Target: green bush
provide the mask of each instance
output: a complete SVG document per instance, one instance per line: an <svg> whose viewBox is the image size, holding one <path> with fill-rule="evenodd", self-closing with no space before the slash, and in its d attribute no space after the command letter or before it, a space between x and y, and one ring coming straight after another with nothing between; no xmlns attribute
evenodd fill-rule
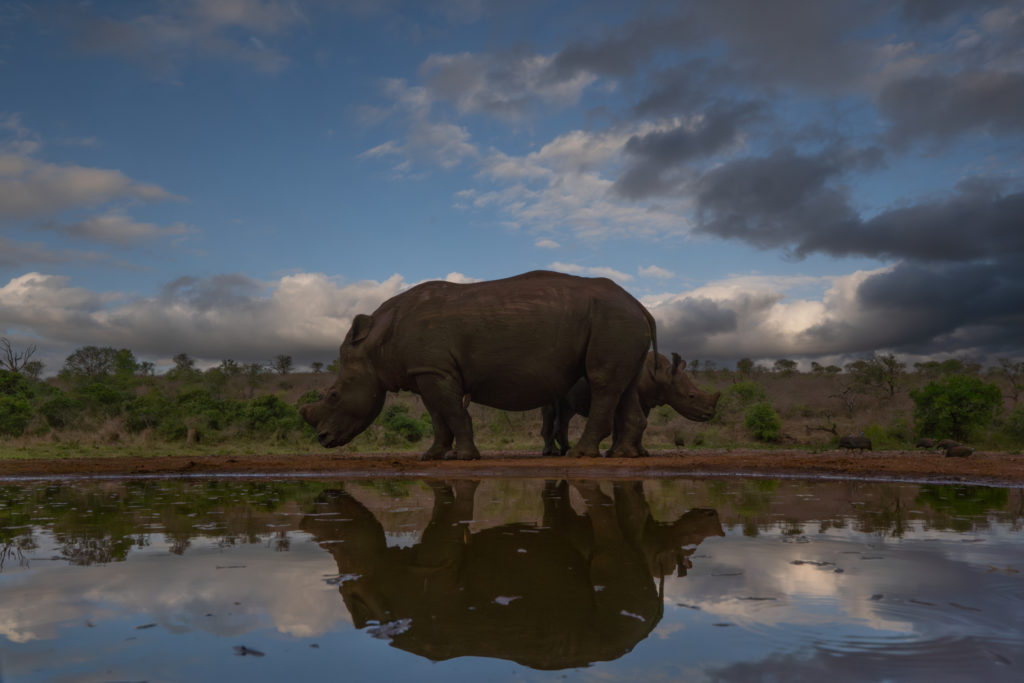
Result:
<svg viewBox="0 0 1024 683"><path fill-rule="evenodd" d="M763 441L777 441L781 431L781 420L772 405L766 401L761 401L750 406L745 413L745 426L756 439Z"/></svg>
<svg viewBox="0 0 1024 683"><path fill-rule="evenodd" d="M131 400L131 396L118 389L110 383L102 381L95 381L82 384L74 388L72 396L91 414L106 418L114 417L122 413L125 407Z"/></svg>
<svg viewBox="0 0 1024 683"><path fill-rule="evenodd" d="M721 423L742 414L752 405L766 400L766 393L762 386L753 381L748 380L735 383L723 390L712 422Z"/></svg>
<svg viewBox="0 0 1024 683"><path fill-rule="evenodd" d="M0 395L0 435L7 436L22 436L32 417L32 406L26 398L18 396Z"/></svg>
<svg viewBox="0 0 1024 683"><path fill-rule="evenodd" d="M136 433L148 429L156 428L175 418L175 409L172 402L158 392L153 391L135 398L126 408L126 428L131 432Z"/></svg>
<svg viewBox="0 0 1024 683"><path fill-rule="evenodd" d="M1002 403L1002 396L998 387L975 376L963 375L952 375L940 381L933 381L921 389L911 391L910 395L915 404L915 417L918 435L935 438L949 438L965 441L991 423Z"/></svg>
<svg viewBox="0 0 1024 683"><path fill-rule="evenodd" d="M52 429L63 429L72 425L82 413L83 407L79 401L63 393L59 393L39 406L39 411Z"/></svg>
<svg viewBox="0 0 1024 683"><path fill-rule="evenodd" d="M1003 431L1006 436L1018 446L1024 445L1024 404L1016 407L1007 415L1003 425Z"/></svg>
<svg viewBox="0 0 1024 683"><path fill-rule="evenodd" d="M422 439L426 433L422 422L409 416L409 406L402 404L392 404L382 411L379 422L384 429L384 440L386 445L394 445L402 441L414 443Z"/></svg>
<svg viewBox="0 0 1024 683"><path fill-rule="evenodd" d="M291 432L303 429L306 425L295 406L290 405L275 395L265 395L253 399L246 404L244 411L245 424L250 431L259 434L274 434L278 436L284 436Z"/></svg>
<svg viewBox="0 0 1024 683"><path fill-rule="evenodd" d="M0 370L0 396L12 396L26 398L30 397L32 393L32 387L30 381L20 374L6 370Z"/></svg>

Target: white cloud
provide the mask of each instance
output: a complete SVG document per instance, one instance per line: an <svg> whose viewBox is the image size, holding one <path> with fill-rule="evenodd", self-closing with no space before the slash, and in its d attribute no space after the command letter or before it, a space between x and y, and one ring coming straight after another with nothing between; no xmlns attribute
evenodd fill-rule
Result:
<svg viewBox="0 0 1024 683"><path fill-rule="evenodd" d="M654 265L645 267L640 267L638 270L639 274L644 277L649 277L661 279L669 279L675 277L675 272Z"/></svg>
<svg viewBox="0 0 1024 683"><path fill-rule="evenodd" d="M517 120L526 115L531 108L541 103L564 107L576 104L585 88L597 79L594 75L581 71L569 79L552 79L547 77L547 71L552 61L552 57L541 55L507 56L462 53L432 55L420 66L420 73L432 97L437 100L451 101L461 113L484 112L504 119Z"/></svg>
<svg viewBox="0 0 1024 683"><path fill-rule="evenodd" d="M593 277L606 277L621 282L628 282L632 280L633 276L608 267L587 267L576 264L560 262L553 262L548 267L553 270L571 274L588 276Z"/></svg>
<svg viewBox="0 0 1024 683"><path fill-rule="evenodd" d="M648 123L599 132L573 131L557 137L536 151L523 156L511 156L494 149L481 159L480 177L496 184L493 190L474 190L474 207L493 208L525 227L558 235L568 232L581 239L593 241L615 237L646 238L687 235L690 227L688 200L664 199L657 203L626 201L611 192L616 172L624 162L624 149L631 137L674 125L676 122L663 122L657 125Z"/></svg>
<svg viewBox="0 0 1024 683"><path fill-rule="evenodd" d="M300 362L331 359L356 313L371 313L381 302L410 286L399 274L381 282L369 281L340 284L322 273L298 273L264 284L242 276L221 276L205 279L184 278L168 286L159 297L130 298L116 292L100 293L70 286L68 277L31 273L13 279L0 288L0 333L5 325L29 330L38 337L40 347L64 349L62 358L80 345L127 347L143 358L164 357L184 352L198 359L216 361L228 357L238 360L263 360L280 353L292 354Z"/></svg>
<svg viewBox="0 0 1024 683"><path fill-rule="evenodd" d="M460 284L467 284L481 281L477 278L474 278L458 272L450 272L444 279L445 281Z"/></svg>
<svg viewBox="0 0 1024 683"><path fill-rule="evenodd" d="M853 348L859 348L858 341L841 334L832 337L821 332L833 329L886 330L885 322L862 308L856 291L868 277L891 269L887 267L871 271L857 271L851 274L820 278L798 277L736 276L681 293L644 297L643 301L657 321L660 347L694 356L708 356L733 359L742 357L773 358L807 355L812 356L849 353ZM789 298L789 291L817 287L823 290L820 298Z"/></svg>
<svg viewBox="0 0 1024 683"><path fill-rule="evenodd" d="M390 140L365 151L357 156L364 159L394 156L403 158L402 162L394 167L395 172L406 173L411 167L411 162L415 160L448 169L454 168L466 159L478 156L478 150L470 141L470 135L465 128L451 124L435 123L420 119L411 123L404 142Z"/></svg>
<svg viewBox="0 0 1024 683"><path fill-rule="evenodd" d="M535 241L535 246L539 248L550 249L557 249L562 246L556 241L549 239L539 239Z"/></svg>

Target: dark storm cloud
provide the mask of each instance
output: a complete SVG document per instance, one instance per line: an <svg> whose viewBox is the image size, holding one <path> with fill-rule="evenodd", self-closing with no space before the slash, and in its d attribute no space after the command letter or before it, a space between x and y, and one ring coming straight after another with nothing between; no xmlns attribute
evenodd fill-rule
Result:
<svg viewBox="0 0 1024 683"><path fill-rule="evenodd" d="M568 80L581 71L586 71L604 76L619 77L628 76L650 59L658 49L668 46L682 46L701 43L706 37L701 34L700 27L688 11L682 10L674 14L641 17L600 40L570 44L556 56L549 69L549 77L555 80Z"/></svg>
<svg viewBox="0 0 1024 683"><path fill-rule="evenodd" d="M670 176L673 170L691 160L710 156L734 144L746 125L762 117L764 106L758 102L717 103L706 111L701 122L695 126L680 125L671 130L654 132L641 136L634 136L628 140L625 150L630 163L613 185L613 191L623 197L636 200L668 192L675 184Z"/></svg>
<svg viewBox="0 0 1024 683"><path fill-rule="evenodd" d="M784 247L800 258L815 252L836 256L859 256L918 260L965 261L1024 252L1024 192L1003 193L998 182L985 179L964 180L949 197L923 201L910 206L893 208L864 221L851 205L840 181L849 170L878 162L878 151L867 150L857 153L827 153L811 157L800 156L790 151L780 151L770 156L736 160L709 171L697 183L698 231L728 239L737 239L763 249Z"/></svg>
<svg viewBox="0 0 1024 683"><path fill-rule="evenodd" d="M900 144L914 139L927 138L942 141L969 131L978 131L996 134L1024 133L1024 73L974 72L962 72L954 75L918 76L893 82L884 87L879 98L880 111L891 123L889 135L893 142Z"/></svg>
<svg viewBox="0 0 1024 683"><path fill-rule="evenodd" d="M902 10L902 16L909 21L925 24L939 22L961 11L974 10L984 7L998 4L1002 0L904 0Z"/></svg>
<svg viewBox="0 0 1024 683"><path fill-rule="evenodd" d="M241 309L256 306L264 288L258 281L241 274L223 274L204 279L188 276L181 277L163 286L159 299L165 303L172 303L176 301L187 302L190 308L201 312L219 309Z"/></svg>
<svg viewBox="0 0 1024 683"><path fill-rule="evenodd" d="M757 0L722 0L718 2L677 2L671 11L643 15L603 38L570 44L557 55L551 66L549 77L556 80L568 79L580 71L618 78L631 75L644 66L660 51L692 52L712 44L725 48L724 60L751 85L793 84L828 90L842 89L873 69L867 44L846 38L855 30L878 18L885 7L883 3L809 2L802 0L784 0L768 3Z"/></svg>
<svg viewBox="0 0 1024 683"><path fill-rule="evenodd" d="M651 310L658 321L657 331L659 348L663 353L678 352L688 357L696 355L707 358L716 357L724 353L721 344L712 345L711 341L717 334L720 339L729 338L728 349L724 351L726 356L744 352L737 350L737 339L743 335L741 324L762 318L783 298L777 293L754 293L746 292L729 299L715 300L702 296L688 296L652 305Z"/></svg>
<svg viewBox="0 0 1024 683"><path fill-rule="evenodd" d="M812 157L801 156L792 151L784 150L767 157L741 159L729 162L708 172L696 182L697 197L698 231L728 239L738 239L764 249L799 243L821 225L830 229L855 224L857 218L843 191L830 185L830 181L841 175L844 169L838 158L825 154Z"/></svg>

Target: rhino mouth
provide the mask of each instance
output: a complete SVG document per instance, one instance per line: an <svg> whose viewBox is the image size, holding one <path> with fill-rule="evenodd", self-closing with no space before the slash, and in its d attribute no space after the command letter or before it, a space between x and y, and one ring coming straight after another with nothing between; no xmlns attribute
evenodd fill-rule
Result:
<svg viewBox="0 0 1024 683"><path fill-rule="evenodd" d="M341 445L338 438L328 432L320 432L317 436L319 443L326 448L332 448Z"/></svg>

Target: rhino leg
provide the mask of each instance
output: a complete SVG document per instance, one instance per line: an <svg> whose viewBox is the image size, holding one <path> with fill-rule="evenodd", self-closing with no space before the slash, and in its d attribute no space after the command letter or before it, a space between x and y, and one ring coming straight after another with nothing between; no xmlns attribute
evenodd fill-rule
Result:
<svg viewBox="0 0 1024 683"><path fill-rule="evenodd" d="M542 437L544 441L544 448L541 455L548 456L565 456L569 449L568 432L569 422L574 414L568 402L563 399L556 403L542 407Z"/></svg>
<svg viewBox="0 0 1024 683"><path fill-rule="evenodd" d="M556 455L555 442L554 436L557 421L558 409L555 404L551 404L542 407L542 425L541 434L544 444L542 456L552 456Z"/></svg>
<svg viewBox="0 0 1024 683"><path fill-rule="evenodd" d="M435 433L435 441L423 456L424 459L438 459L446 456L453 437L455 444L454 457L465 460L480 459L480 454L473 440L472 422L463 400L464 392L457 382L445 375L431 373L417 376L417 388L431 417ZM446 452L438 452L443 445Z"/></svg>
<svg viewBox="0 0 1024 683"><path fill-rule="evenodd" d="M642 445L642 437L647 421L634 385L623 394L616 411L612 445L606 456L611 457L644 457L650 455Z"/></svg>

